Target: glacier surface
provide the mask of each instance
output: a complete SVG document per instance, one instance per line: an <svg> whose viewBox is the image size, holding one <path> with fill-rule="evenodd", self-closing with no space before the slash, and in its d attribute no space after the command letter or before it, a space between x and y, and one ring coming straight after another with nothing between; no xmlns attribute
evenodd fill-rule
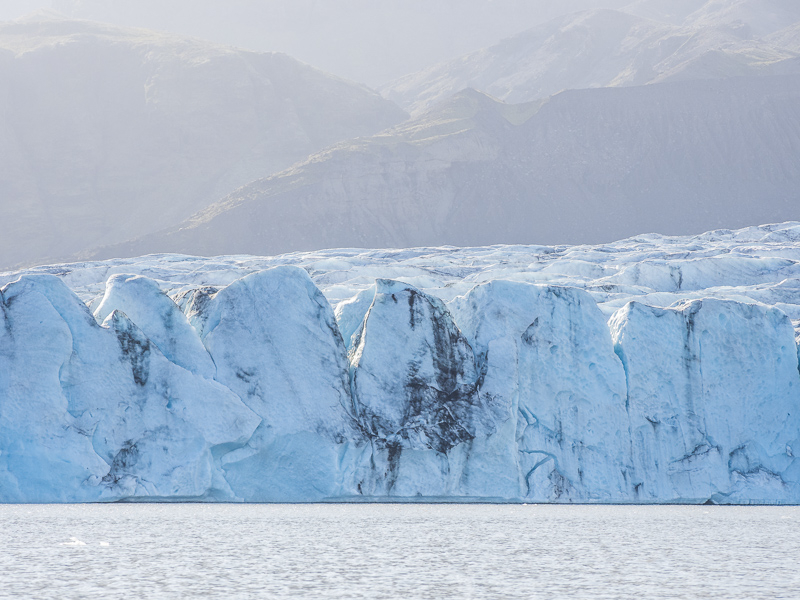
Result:
<svg viewBox="0 0 800 600"><path fill-rule="evenodd" d="M599 246L507 246L389 250L344 249L266 257L153 255L140 258L46 266L0 275L0 502L167 501L228 501L273 502L413 500L651 503L800 503L800 376L796 332L800 322L800 223L791 222L682 238L649 234Z"/></svg>

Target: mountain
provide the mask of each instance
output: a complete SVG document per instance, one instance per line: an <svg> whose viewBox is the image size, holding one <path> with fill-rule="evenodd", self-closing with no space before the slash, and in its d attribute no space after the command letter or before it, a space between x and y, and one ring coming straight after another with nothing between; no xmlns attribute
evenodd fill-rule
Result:
<svg viewBox="0 0 800 600"><path fill-rule="evenodd" d="M749 27L723 18L715 19L716 12L690 16L686 24L677 26L611 10L594 10L559 18L505 40L493 46L406 76L383 87L382 93L414 114L419 114L437 102L467 87L478 89L507 102L523 102L546 97L566 89L638 85L680 79L705 79L770 73L777 63L786 62L794 72L799 72L796 50L753 37Z"/></svg>
<svg viewBox="0 0 800 600"><path fill-rule="evenodd" d="M778 23L782 27L798 19L789 19L797 4L794 0L563 0L442 0L433 3L427 0L340 0L321 2L317 0L132 0L4 0L0 5L0 19L11 19L40 8L56 9L65 16L194 36L256 51L280 51L335 74L374 86L384 85L398 78L478 50L555 18L586 10L616 9L657 21L679 26L692 19L717 26L744 20L759 34Z"/></svg>
<svg viewBox="0 0 800 600"><path fill-rule="evenodd" d="M794 52L800 53L800 23L796 23L785 28L779 30L771 34L765 38L768 42Z"/></svg>
<svg viewBox="0 0 800 600"><path fill-rule="evenodd" d="M750 36L757 37L762 37L784 28L789 24L800 22L800 4L792 0L709 0L701 8L687 16L687 21L702 26L721 23L742 25Z"/></svg>
<svg viewBox="0 0 800 600"><path fill-rule="evenodd" d="M708 0L635 0L621 9L627 13L656 21L678 25L682 25L689 15L703 8L708 2Z"/></svg>
<svg viewBox="0 0 800 600"><path fill-rule="evenodd" d="M261 54L144 30L124 29L82 21L40 17L36 19L0 24L0 134L0 208L3 214L4 235L0 236L0 266L63 258L86 248L140 235L179 221L245 183L280 170L337 141L376 132L406 119L404 112L366 88L322 73L283 54Z"/></svg>
<svg viewBox="0 0 800 600"><path fill-rule="evenodd" d="M800 75L675 82L636 87L577 90L560 93L545 101L509 106L469 89L418 118L370 138L343 143L281 173L248 185L173 228L85 255L98 258L168 252L208 255L248 253L258 255L336 247L404 247L449 244L460 246L506 243L594 243L632 235L638 231L684 234L720 227L738 227L757 222L797 219L797 191L800 187Z"/></svg>
<svg viewBox="0 0 800 600"><path fill-rule="evenodd" d="M337 0L333 1L299 0L151 0L51 0L51 6L70 16L190 35L260 51L282 51L332 73L371 85L380 85L406 74L487 45L559 15L595 7L620 7L630 0L473 0L380 0Z"/></svg>

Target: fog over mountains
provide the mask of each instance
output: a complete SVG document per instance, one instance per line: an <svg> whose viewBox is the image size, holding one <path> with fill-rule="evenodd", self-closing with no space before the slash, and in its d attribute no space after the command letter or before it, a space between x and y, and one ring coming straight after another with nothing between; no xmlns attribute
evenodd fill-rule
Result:
<svg viewBox="0 0 800 600"><path fill-rule="evenodd" d="M0 263L6 265L35 260L59 260L86 248L140 235L176 223L249 181L281 169L337 141L375 132L406 119L405 113L370 90L323 73L282 54L247 52L200 41L142 30L123 29L81 21L39 19L0 25L0 78L6 83L0 95L0 180L5 233L0 239Z"/></svg>
<svg viewBox="0 0 800 600"><path fill-rule="evenodd" d="M558 17L593 9L616 9L641 17L675 25L693 24L711 26L745 24L750 35L761 36L798 20L798 6L794 0L636 0L470 0L380 0L168 0L4 0L0 9L0 19L12 19L41 8L56 10L64 16L183 34L257 51L280 51L337 75L375 86L487 46Z"/></svg>
<svg viewBox="0 0 800 600"><path fill-rule="evenodd" d="M520 0L416 1L267 2L206 0L163 3L81 0L16 0L0 7L0 18L15 18L27 10L46 9L0 27L0 205L4 225L0 243L0 268L89 257L105 258L155 252L260 254L343 246L386 247L451 244L538 243L599 243L648 231L680 235L798 218L800 178L800 3L788 0L679 0L524 2ZM377 92L341 77L379 87Z"/></svg>
<svg viewBox="0 0 800 600"><path fill-rule="evenodd" d="M433 64L477 49L557 16L596 7L620 8L631 0L435 0L248 0L5 0L0 7L0 18L15 18L39 8L55 9L65 16L189 35L257 51L281 51L324 70L373 86L382 84L411 72L424 69Z"/></svg>
<svg viewBox="0 0 800 600"><path fill-rule="evenodd" d="M642 18L623 12L603 9L583 12L559 18L505 40L496 45L402 78L382 88L384 94L416 115L467 86L480 89L506 102L523 102L552 95L564 90L615 86L631 86L666 81L693 79L711 79L782 72L800 72L796 51L774 41L750 36L750 27L742 23L712 22L706 25L677 26Z"/></svg>

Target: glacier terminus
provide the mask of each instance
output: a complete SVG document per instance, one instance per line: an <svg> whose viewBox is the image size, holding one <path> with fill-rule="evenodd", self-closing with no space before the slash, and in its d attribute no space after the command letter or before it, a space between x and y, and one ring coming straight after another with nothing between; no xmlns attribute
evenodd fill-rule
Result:
<svg viewBox="0 0 800 600"><path fill-rule="evenodd" d="M373 501L485 501L502 502L787 504L800 502L800 379L796 331L800 325L800 223L786 223L686 237L644 235L596 246L495 246L301 252L270 257L161 255L50 266L0 274L0 502L189 501L264 502Z"/></svg>

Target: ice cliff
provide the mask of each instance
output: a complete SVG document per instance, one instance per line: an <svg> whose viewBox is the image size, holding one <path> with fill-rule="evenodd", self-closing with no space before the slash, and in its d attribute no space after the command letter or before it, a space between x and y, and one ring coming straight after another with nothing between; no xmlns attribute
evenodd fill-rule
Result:
<svg viewBox="0 0 800 600"><path fill-rule="evenodd" d="M203 259L204 269L179 270L188 257L151 257L139 263L90 263L1 275L0 306L0 500L7 503L136 500L304 501L375 499L481 499L523 502L633 502L800 503L800 376L792 317L797 318L800 225L788 224L686 238L642 237L603 247L559 248L531 247L373 251L371 261L347 252L267 258L249 273L240 271L246 259ZM480 275L471 270L489 253L506 256ZM623 255L634 250L637 260L626 263ZM537 281L512 280L537 274Z"/></svg>

